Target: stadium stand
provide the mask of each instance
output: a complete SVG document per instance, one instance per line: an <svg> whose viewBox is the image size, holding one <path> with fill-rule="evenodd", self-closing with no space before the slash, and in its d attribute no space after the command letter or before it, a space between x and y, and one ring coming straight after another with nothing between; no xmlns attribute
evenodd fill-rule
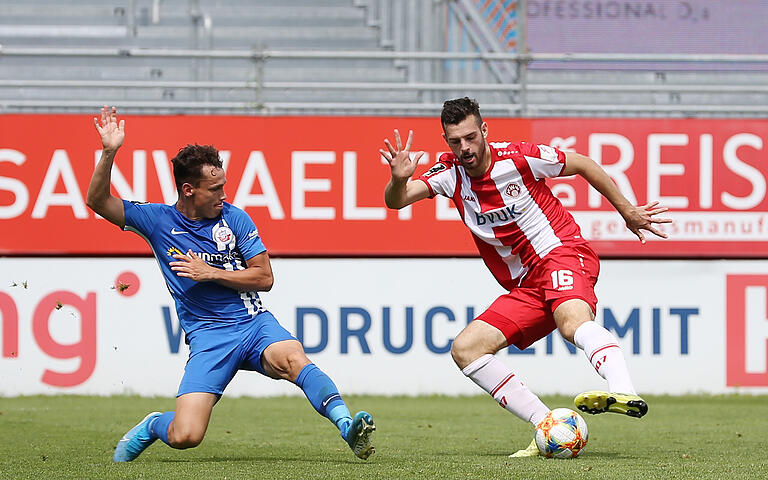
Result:
<svg viewBox="0 0 768 480"><path fill-rule="evenodd" d="M441 1L396 0L115 0L100 2L93 0L8 0L0 3L0 112L91 112L95 103L120 104L126 112L157 113L314 114L433 114L445 98L466 94L479 99L489 115L558 116L589 115L618 116L768 116L768 55L745 56L753 69L713 68L740 60L733 55L621 56L529 52L519 26L526 2L510 0L463 0ZM695 66L684 71L663 65L674 59Z"/></svg>
<svg viewBox="0 0 768 480"><path fill-rule="evenodd" d="M197 2L167 0L162 2L111 2L110 6L84 1L56 2L31 1L0 4L0 42L3 46L1 77L3 110L50 109L78 109L82 103L97 99L147 108L153 103L184 108L200 102L232 108L237 102L242 109L258 111L263 102L284 98L285 92L277 88L264 92L263 83L312 79L316 81L372 80L403 81L403 71L392 67L392 59L385 63L359 58L341 65L324 59L287 59L265 68L259 52L267 49L302 51L320 50L341 51L353 44L357 50L378 49L376 30L364 24L363 11L346 1L331 0L298 2L260 1L256 7L247 1L207 2L205 14ZM291 99L299 102L314 98L317 91L305 89L294 93ZM192 50L200 56L188 55Z"/></svg>

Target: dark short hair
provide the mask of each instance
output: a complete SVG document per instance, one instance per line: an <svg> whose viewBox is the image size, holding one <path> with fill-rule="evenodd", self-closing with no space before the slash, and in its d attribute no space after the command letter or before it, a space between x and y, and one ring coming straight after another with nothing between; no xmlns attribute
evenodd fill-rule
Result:
<svg viewBox="0 0 768 480"><path fill-rule="evenodd" d="M475 116L479 126L483 122L477 101L468 97L464 97L444 102L441 114L441 121L444 128L447 125L455 125L460 123L471 115Z"/></svg>
<svg viewBox="0 0 768 480"><path fill-rule="evenodd" d="M194 186L198 186L200 181L203 177L201 169L204 165L210 165L218 168L222 168L222 163L219 157L219 153L217 149L211 145L188 144L180 149L176 156L171 160L173 167L173 173L177 189L180 190L183 183L189 183Z"/></svg>

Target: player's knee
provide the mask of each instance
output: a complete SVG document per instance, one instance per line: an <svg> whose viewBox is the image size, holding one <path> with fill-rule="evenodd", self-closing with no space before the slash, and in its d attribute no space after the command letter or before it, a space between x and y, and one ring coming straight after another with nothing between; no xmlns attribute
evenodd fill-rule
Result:
<svg viewBox="0 0 768 480"><path fill-rule="evenodd" d="M297 378L303 367L310 363L302 349L295 349L287 352L279 358L271 360L271 367L276 377L293 381Z"/></svg>
<svg viewBox="0 0 768 480"><path fill-rule="evenodd" d="M293 351L292 351L286 355L286 374L287 378L292 380L296 378L303 368L311 362L307 357L303 350L298 349Z"/></svg>
<svg viewBox="0 0 768 480"><path fill-rule="evenodd" d="M583 324L590 320L587 318L580 316L574 316L557 323L557 328L562 338L574 344L574 339L575 331Z"/></svg>
<svg viewBox="0 0 768 480"><path fill-rule="evenodd" d="M457 366L462 369L474 360L473 356L476 356L474 345L463 336L459 334L452 343L450 352L453 359Z"/></svg>
<svg viewBox="0 0 768 480"><path fill-rule="evenodd" d="M174 437L172 441L169 437L169 441L172 447L178 449L184 449L193 448L197 446L201 443L203 439L203 435L186 435L182 436Z"/></svg>
<svg viewBox="0 0 768 480"><path fill-rule="evenodd" d="M194 448L202 442L205 434L204 430L193 428L171 428L168 433L168 439L170 444L173 448L180 449Z"/></svg>
<svg viewBox="0 0 768 480"><path fill-rule="evenodd" d="M590 305L585 301L578 298L567 300L558 306L553 313L554 319L558 330L562 337L572 343L575 332L581 325L594 319L594 314Z"/></svg>

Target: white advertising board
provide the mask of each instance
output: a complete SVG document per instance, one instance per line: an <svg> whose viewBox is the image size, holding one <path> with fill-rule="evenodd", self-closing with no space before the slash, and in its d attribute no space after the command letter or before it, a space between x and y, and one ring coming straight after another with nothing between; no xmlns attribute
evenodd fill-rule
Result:
<svg viewBox="0 0 768 480"><path fill-rule="evenodd" d="M449 354L451 339L475 316L480 313L502 292L479 259L273 259L276 282L272 291L261 295L266 305L287 329L302 340L310 358L333 378L343 393L396 394L477 394L481 391L455 367ZM39 393L175 395L188 354L170 297L154 259L142 258L0 258L0 397ZM617 334L639 392L659 394L750 392L768 392L768 261L651 261L603 261L597 292L600 300L596 320ZM503 350L498 354L536 393L572 393L605 385L581 353L554 333L523 352ZM270 396L301 393L293 384L241 371L227 389L226 395ZM119 278L128 289L115 288Z"/></svg>

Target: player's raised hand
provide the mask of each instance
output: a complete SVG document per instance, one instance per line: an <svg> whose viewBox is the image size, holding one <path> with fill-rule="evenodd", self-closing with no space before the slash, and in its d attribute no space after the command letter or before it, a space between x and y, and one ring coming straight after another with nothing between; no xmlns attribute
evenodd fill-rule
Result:
<svg viewBox="0 0 768 480"><path fill-rule="evenodd" d="M125 135L125 120L117 121L116 107L110 107L105 105L101 110L101 116L100 123L98 118L94 116L94 125L102 139L103 150L117 150L123 143Z"/></svg>
<svg viewBox="0 0 768 480"><path fill-rule="evenodd" d="M410 153L413 136L413 131L409 131L408 139L404 147L399 132L396 128L394 131L395 143L395 147L390 143L388 139L383 140L388 150L379 149L379 153L386 159L390 166L393 179L407 179L411 177L415 171L419 161L424 153L423 151L417 152L412 159Z"/></svg>
<svg viewBox="0 0 768 480"><path fill-rule="evenodd" d="M626 221L627 228L635 234L644 245L646 240L642 230L646 230L661 238L668 238L667 234L657 229L653 224L659 224L672 223L673 219L656 217L656 215L669 211L667 207L658 207L659 202L657 201L641 206L633 206L624 217Z"/></svg>

